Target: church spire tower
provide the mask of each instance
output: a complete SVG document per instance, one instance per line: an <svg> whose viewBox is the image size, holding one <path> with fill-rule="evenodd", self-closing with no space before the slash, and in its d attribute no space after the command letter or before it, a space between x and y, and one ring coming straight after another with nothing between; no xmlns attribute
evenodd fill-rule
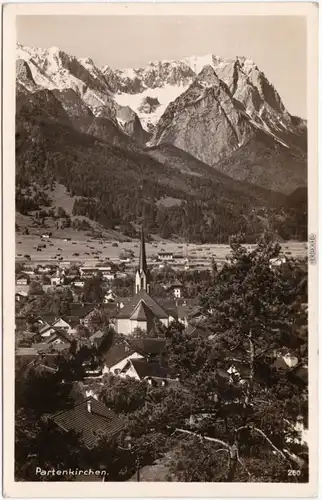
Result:
<svg viewBox="0 0 322 500"><path fill-rule="evenodd" d="M149 273L147 266L146 255L145 243L143 225L141 231L141 242L140 247L139 266L136 271L135 280L135 294L142 290L146 291L148 293L150 292Z"/></svg>

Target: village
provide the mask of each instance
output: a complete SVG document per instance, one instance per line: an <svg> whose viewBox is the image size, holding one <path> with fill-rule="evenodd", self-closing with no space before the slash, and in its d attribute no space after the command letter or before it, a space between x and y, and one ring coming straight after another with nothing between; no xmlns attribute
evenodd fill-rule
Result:
<svg viewBox="0 0 322 500"><path fill-rule="evenodd" d="M148 265L144 232L142 227L138 262L134 262L133 255L123 253L118 263L108 261L91 266L68 262L32 265L16 262L16 316L15 320L16 336L16 369L22 378L32 373L39 377L56 375L60 378L62 360L71 360L71 353L83 352L78 372L70 380L60 379L59 383L77 385L76 395L72 403L62 401L49 417L50 424L67 432L78 432L82 445L90 450L96 441L95 434L103 432L111 439L117 439L125 429L124 416L105 404L100 395L110 383L115 384L117 379L125 381L132 380L152 389L165 388L176 390L180 387L180 375L169 368L165 354L167 350L167 333L173 328L180 330L184 340L194 339L198 342L207 342L217 337L208 325L198 297L213 284L223 263L217 264L213 258L209 270L189 270L189 262L185 260L180 269L177 258L170 252L161 252L156 261ZM275 355L274 367L291 373L300 384L307 383L307 366L296 356L283 348ZM223 383L243 382L243 373L238 363L231 362L229 367L219 373ZM150 478L153 461L151 465L135 463L135 480L144 480L145 474ZM278 268L286 264L286 257L281 256L270 259L270 269ZM305 426L302 413L296 425L300 433L300 443L305 442ZM191 415L188 429L195 428L197 420ZM302 308L308 308L304 300Z"/></svg>

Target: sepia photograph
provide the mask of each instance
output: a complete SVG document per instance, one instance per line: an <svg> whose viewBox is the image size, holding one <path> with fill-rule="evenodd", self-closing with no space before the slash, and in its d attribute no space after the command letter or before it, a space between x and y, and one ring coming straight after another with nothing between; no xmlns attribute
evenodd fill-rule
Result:
<svg viewBox="0 0 322 500"><path fill-rule="evenodd" d="M130 483L128 492L138 483L169 483L170 497L185 483L210 484L213 497L216 484L264 484L261 489L282 484L296 497L316 481L316 437L311 406L318 404L315 385L310 392L309 379L315 384L317 310L309 321L317 293L308 268L316 272L317 154L309 134L315 132L308 91L314 100L317 81L308 79L309 65L308 17L302 13L265 14L231 11L219 15L179 9L173 13L133 12L83 14L78 6L64 15L64 6L43 6L41 11L14 15L14 63L9 68L15 102L12 164L14 239L12 274L12 331L4 331L12 344L12 427L12 482L22 484L47 485L43 497L70 482L87 496L98 483L104 496L117 496L118 483ZM161 496L161 484L155 484L152 496ZM115 483L111 491L105 482Z"/></svg>

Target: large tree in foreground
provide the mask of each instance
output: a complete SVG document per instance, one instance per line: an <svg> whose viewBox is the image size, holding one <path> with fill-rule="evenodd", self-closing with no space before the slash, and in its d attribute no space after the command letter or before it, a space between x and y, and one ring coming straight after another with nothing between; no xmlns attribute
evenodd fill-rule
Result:
<svg viewBox="0 0 322 500"><path fill-rule="evenodd" d="M277 267L272 266L272 260L280 254L280 248L263 236L254 250L248 251L238 240L231 243L231 259L217 275L214 283L200 299L208 326L213 333L211 339L193 338L172 328L168 333L166 357L173 374L180 379L181 385L150 391L146 406L131 416L130 428L137 437L153 432L165 433L173 439L174 452L168 462L172 477L178 480L205 481L306 481L308 466L306 446L300 443L300 434L294 429L299 415L307 417L307 382L298 376L298 367L304 367L307 360L307 339L302 327L304 323L302 303L305 299L304 281L306 272L298 263L291 261ZM290 367L283 359L290 360ZM175 440L180 437L180 444Z"/></svg>

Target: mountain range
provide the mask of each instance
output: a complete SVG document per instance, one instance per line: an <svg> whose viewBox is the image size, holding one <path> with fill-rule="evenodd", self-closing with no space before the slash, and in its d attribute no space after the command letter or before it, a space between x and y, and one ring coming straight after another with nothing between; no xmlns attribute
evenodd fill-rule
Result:
<svg viewBox="0 0 322 500"><path fill-rule="evenodd" d="M282 222L292 219L294 227L294 209L286 200L296 189L307 187L306 121L287 112L277 91L253 61L242 57L226 59L211 55L200 57L188 57L178 61L156 61L142 68L116 69L106 66L98 68L92 60L74 57L57 48L41 49L18 45L16 70L17 182L20 186L36 180L40 184L48 178L61 182L75 195L85 199L74 208L78 214L88 215L89 206L97 205L93 212L95 220L104 219L104 224L132 223L143 217L149 221L149 229L153 232L163 227L163 233L178 234L184 237L208 240L219 234L233 232L243 219L241 226L248 235L259 232L269 223L279 232ZM201 230L203 237L190 227L198 216L202 218ZM159 200L179 200L170 207ZM85 172L86 160L94 168ZM132 191L131 201L126 193ZM31 160L37 156L37 165Z"/></svg>

